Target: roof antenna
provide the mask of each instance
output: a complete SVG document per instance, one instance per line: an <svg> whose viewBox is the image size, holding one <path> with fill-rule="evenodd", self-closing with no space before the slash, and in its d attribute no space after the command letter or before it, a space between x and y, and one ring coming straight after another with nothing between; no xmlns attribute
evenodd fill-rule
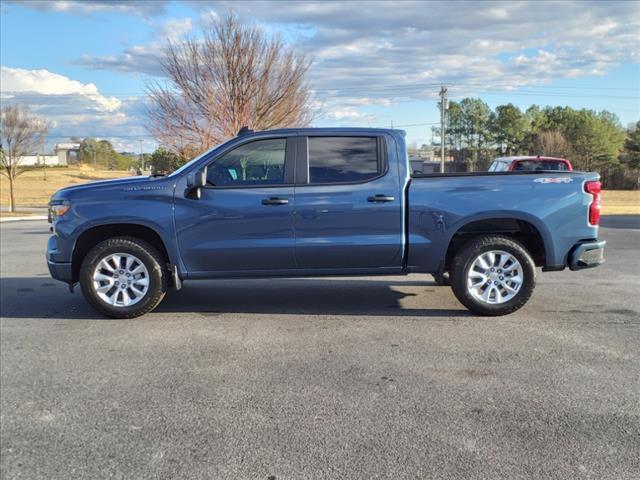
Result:
<svg viewBox="0 0 640 480"><path fill-rule="evenodd" d="M237 136L243 136L248 134L253 133L253 129L252 131L248 126L243 126L239 131L237 134Z"/></svg>

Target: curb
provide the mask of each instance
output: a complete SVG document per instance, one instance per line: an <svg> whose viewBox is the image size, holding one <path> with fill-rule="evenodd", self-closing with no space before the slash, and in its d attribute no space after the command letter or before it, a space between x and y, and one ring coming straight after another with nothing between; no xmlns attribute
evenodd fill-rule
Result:
<svg viewBox="0 0 640 480"><path fill-rule="evenodd" d="M14 217L12 217L0 218L0 223L9 222L19 221L38 220L46 220L49 218L46 216L39 216L33 215L35 216Z"/></svg>

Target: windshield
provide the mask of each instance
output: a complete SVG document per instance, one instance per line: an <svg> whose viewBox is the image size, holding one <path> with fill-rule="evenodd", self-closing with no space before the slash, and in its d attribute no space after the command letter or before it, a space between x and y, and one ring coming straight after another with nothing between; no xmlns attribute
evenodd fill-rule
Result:
<svg viewBox="0 0 640 480"><path fill-rule="evenodd" d="M176 170L169 175L169 177L173 177L180 174L190 168L193 164L211 153L219 148L227 142L219 144L204 152Z"/></svg>

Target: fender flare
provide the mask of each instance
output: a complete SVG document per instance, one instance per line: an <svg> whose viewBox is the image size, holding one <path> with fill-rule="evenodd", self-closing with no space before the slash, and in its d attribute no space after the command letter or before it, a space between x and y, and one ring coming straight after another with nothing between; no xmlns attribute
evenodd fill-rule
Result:
<svg viewBox="0 0 640 480"><path fill-rule="evenodd" d="M167 255L170 265L175 266L180 273L185 271L178 253L177 246L172 240L173 235L166 235L166 231L153 222L137 217L133 218L131 217L117 218L113 217L105 221L95 221L85 223L74 232L74 240L71 252L72 252L72 260L77 248L78 242L82 236L91 230L112 225L121 225L147 229L153 232L158 238L162 244Z"/></svg>
<svg viewBox="0 0 640 480"><path fill-rule="evenodd" d="M444 263L446 255L450 248L453 237L465 227L472 223L488 220L507 219L521 221L528 223L536 230L542 239L545 253L545 266L551 265L555 265L557 261L552 237L548 229L542 220L530 214L523 212L501 211L490 211L480 213L476 215L465 217L447 229L445 240L446 246L442 262L442 268L444 268Z"/></svg>

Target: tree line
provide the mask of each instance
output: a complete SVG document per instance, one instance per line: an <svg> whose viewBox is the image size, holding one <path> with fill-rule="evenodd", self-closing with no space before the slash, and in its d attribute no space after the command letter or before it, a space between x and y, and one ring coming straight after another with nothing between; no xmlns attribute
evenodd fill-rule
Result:
<svg viewBox="0 0 640 480"><path fill-rule="evenodd" d="M138 169L142 167L139 162L139 156L132 153L120 153L116 151L111 143L107 140L98 140L94 138L83 138L85 139L71 138L72 143L79 143L80 147L78 153L78 162L91 165L97 168L102 168L112 170L123 170Z"/></svg>
<svg viewBox="0 0 640 480"><path fill-rule="evenodd" d="M631 182L638 188L640 169L638 154L638 133L640 122L625 129L615 115L607 111L596 112L592 110L558 106L543 107L532 105L524 111L511 103L498 106L493 110L480 98L465 98L458 102L451 101L447 112L446 147L450 156L469 170L485 170L496 156L525 155L555 156L569 159L577 170L600 171L605 183L619 183L615 187L629 187Z"/></svg>

